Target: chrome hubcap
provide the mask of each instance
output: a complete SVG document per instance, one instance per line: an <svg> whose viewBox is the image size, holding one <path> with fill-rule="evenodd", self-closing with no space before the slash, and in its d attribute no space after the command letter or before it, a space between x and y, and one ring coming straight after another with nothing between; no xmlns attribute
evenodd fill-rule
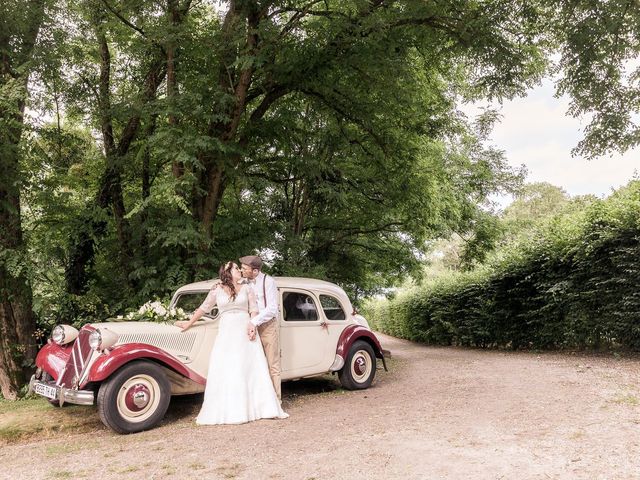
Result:
<svg viewBox="0 0 640 480"><path fill-rule="evenodd" d="M355 354L352 359L351 364L351 370L353 378L356 382L361 383L366 381L369 377L371 373L373 366L372 361L370 357L367 352L363 350L358 350Z"/></svg>
<svg viewBox="0 0 640 480"><path fill-rule="evenodd" d="M142 391L138 391L133 394L133 402L137 407L142 408L148 404L149 400L149 396L147 392Z"/></svg>
<svg viewBox="0 0 640 480"><path fill-rule="evenodd" d="M362 357L358 357L355 362L354 369L356 373L356 374L361 375L363 374L366 368L366 365L364 360Z"/></svg>
<svg viewBox="0 0 640 480"><path fill-rule="evenodd" d="M125 381L119 391L117 401L117 408L120 415L130 422L141 422L147 419L156 411L160 401L160 389L159 385L155 379L148 375L137 375Z"/></svg>

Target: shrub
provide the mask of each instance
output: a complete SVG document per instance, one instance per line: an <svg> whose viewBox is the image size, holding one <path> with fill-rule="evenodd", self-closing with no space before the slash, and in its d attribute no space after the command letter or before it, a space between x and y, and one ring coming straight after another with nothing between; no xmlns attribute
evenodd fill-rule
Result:
<svg viewBox="0 0 640 480"><path fill-rule="evenodd" d="M558 348L622 348L640 350L640 181L633 182L604 200L596 200L578 210L573 209L555 216L539 227L526 239L505 247L493 255L486 265L472 272L454 274L399 294L394 299L369 301L364 306L364 311L373 327L384 333L430 344L492 347L553 349Z"/></svg>

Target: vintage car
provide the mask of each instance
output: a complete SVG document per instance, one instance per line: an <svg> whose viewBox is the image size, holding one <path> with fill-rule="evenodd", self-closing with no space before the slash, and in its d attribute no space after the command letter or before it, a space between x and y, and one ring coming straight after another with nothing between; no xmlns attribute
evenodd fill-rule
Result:
<svg viewBox="0 0 640 480"><path fill-rule="evenodd" d="M91 405L96 403L99 415L104 424L120 433L133 433L151 428L160 422L168 407L171 396L204 392L210 354L218 329L218 315L215 309L185 332L171 324L131 321L97 323L84 325L79 331L68 325L56 325L48 342L39 352L36 359L37 370L30 382L30 389L56 405L70 404ZM374 379L378 357L387 369L381 345L364 318L356 313L344 291L333 283L307 278L275 277L279 292L280 310L279 314L282 380L292 380L329 373L337 373L344 388L352 390L368 388ZM201 304L215 280L211 280L189 284L178 289L172 299L170 307L193 311Z"/></svg>

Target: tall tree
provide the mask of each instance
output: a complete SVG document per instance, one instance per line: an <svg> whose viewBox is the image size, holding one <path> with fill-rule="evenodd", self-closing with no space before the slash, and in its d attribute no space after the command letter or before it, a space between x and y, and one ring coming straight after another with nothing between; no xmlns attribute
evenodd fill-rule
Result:
<svg viewBox="0 0 640 480"><path fill-rule="evenodd" d="M427 80L436 96L448 88L441 82L454 81L468 84L467 94L512 95L537 78L543 63L536 48L536 9L528 3L495 1L479 4L472 2L441 2L433 5L419 1L325 2L250 2L229 1L215 36L201 36L214 49L204 50L195 72L202 76L185 85L185 91L204 100L199 106L200 118L192 117L195 126L193 159L195 182L192 198L193 212L208 237L229 181L252 158L247 148L259 136L264 140L265 119L277 113L278 103L295 94L322 104L344 121L356 123L371 137L375 137L374 120L396 96L399 102L406 100L414 85L393 82L395 75L415 60L429 72ZM215 30L218 19L205 21L205 30ZM216 80L211 83L204 82L201 77ZM516 37L509 32L520 30ZM433 121L434 134L439 130ZM384 134L377 140L384 143Z"/></svg>
<svg viewBox="0 0 640 480"><path fill-rule="evenodd" d="M69 67L80 66L80 74L67 79L75 88L76 95L68 98L69 105L78 111L89 109L93 123L101 133L104 156L104 168L94 202L86 207L92 213L96 207L111 213L118 243L119 276L130 289L138 287L131 276L134 265L135 252L140 246L129 220L126 202L126 165L141 152L142 162L141 189L144 198L148 197L150 188L149 153L147 144L137 145L141 132L151 137L155 129L157 114L153 110L160 87L166 76L167 96L173 101L176 89L177 30L186 17L191 4L191 0L167 1L164 17L155 15L155 2L113 2L105 0L101 2L86 2L71 9L75 14L72 20L83 27L82 32L91 32L89 48L75 48L71 61L65 62ZM107 234L104 222L99 216L96 220L89 221L86 229L77 232L70 245L71 254L67 265L68 293L82 294L86 291L89 279L87 275L76 275L77 272L85 272L95 256L95 241ZM70 44L87 40L76 35L69 35ZM176 117L169 106L169 122L172 127L176 124ZM174 162L174 171L179 173L181 166ZM144 231L142 243L146 244Z"/></svg>
<svg viewBox="0 0 640 480"><path fill-rule="evenodd" d="M0 390L5 398L14 399L29 371L36 352L34 335L35 325L32 309L32 292L27 271L29 262L25 259L26 247L22 231L20 190L22 182L20 165L25 109L28 98L28 79L33 67L31 63L39 32L44 20L45 0L14 1L8 0L0 3L0 206Z"/></svg>
<svg viewBox="0 0 640 480"><path fill-rule="evenodd" d="M558 90L560 94L569 94L572 99L569 113L575 116L588 116L589 120L583 139L576 148L575 152L591 158L616 151L623 152L640 144L640 123L637 118L640 111L640 63L640 3L634 0L616 0L605 2L590 0L572 0L560 2L551 2L554 15L552 23L561 54L559 65L562 74Z"/></svg>

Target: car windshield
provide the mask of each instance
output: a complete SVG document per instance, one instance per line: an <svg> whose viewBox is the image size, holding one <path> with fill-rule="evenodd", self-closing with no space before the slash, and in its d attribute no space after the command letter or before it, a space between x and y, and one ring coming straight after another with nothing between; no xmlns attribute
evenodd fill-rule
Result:
<svg viewBox="0 0 640 480"><path fill-rule="evenodd" d="M175 305L175 308L182 308L186 312L191 313L197 309L202 303L207 296L208 292L183 292L178 298ZM213 318L217 316L218 312L218 308L214 307L211 312L208 316Z"/></svg>

